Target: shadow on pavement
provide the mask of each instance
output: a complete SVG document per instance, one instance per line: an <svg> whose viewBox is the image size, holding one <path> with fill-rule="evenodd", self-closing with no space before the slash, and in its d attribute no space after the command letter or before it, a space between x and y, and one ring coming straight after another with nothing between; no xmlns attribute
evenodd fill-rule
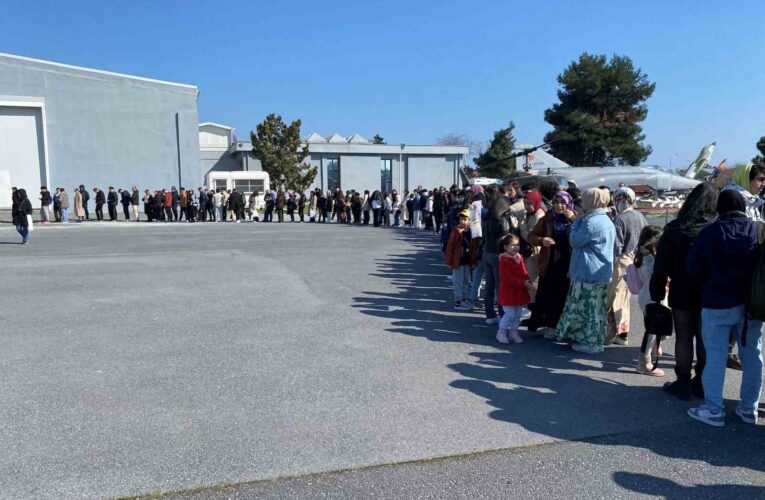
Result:
<svg viewBox="0 0 765 500"><path fill-rule="evenodd" d="M689 420L685 414L688 407L699 403L684 403L667 396L660 388L665 379L651 379L633 372L639 349L621 347L607 348L603 356L589 357L572 352L568 346L525 334L526 343L502 347L493 339L497 328L484 324L483 312L459 313L452 310L452 291L436 238L432 235L406 231L396 231L395 236L415 248L417 252L378 259L376 276L389 279L399 290L395 293L363 292L363 296L356 297L354 306L366 314L392 320L391 333L421 337L436 342L459 342L492 349L480 349L470 353L474 361L448 365L461 377L449 384L453 388L470 392L485 400L491 408L489 416L494 419L514 424L534 433L562 440L591 440L598 444L632 446L646 449L665 457L699 460L718 466L747 468L765 472L765 444L760 444L757 459L740 451L752 439L764 442L762 427L746 426L735 419L731 405L726 429L713 429ZM675 440L652 439L652 429L663 424L688 427L688 440L702 440L703 446L684 446ZM765 494L763 488L741 486L741 492L749 497ZM679 497L695 493L696 489L677 485L671 495ZM629 482L629 478L619 472L613 480ZM662 361L671 381L671 370L665 362L672 356L665 356ZM645 434L630 432L645 429ZM653 481L666 481L648 476Z"/></svg>

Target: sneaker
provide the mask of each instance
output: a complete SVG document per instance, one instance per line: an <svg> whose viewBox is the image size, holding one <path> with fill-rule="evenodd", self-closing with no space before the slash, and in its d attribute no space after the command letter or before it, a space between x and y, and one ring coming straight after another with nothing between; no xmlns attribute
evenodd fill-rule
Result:
<svg viewBox="0 0 765 500"><path fill-rule="evenodd" d="M498 324L500 320L498 317L493 317L495 318L489 318L485 320L485 323L489 325Z"/></svg>
<svg viewBox="0 0 765 500"><path fill-rule="evenodd" d="M526 320L530 318L532 313L531 312L528 308L524 307L522 310L521 317L522 320Z"/></svg>
<svg viewBox="0 0 765 500"><path fill-rule="evenodd" d="M727 360L727 367L735 370L742 371L743 367L738 355L729 352Z"/></svg>
<svg viewBox="0 0 765 500"><path fill-rule="evenodd" d="M498 330L498 331L495 338L499 343L504 344L509 344L509 342L507 334L502 330Z"/></svg>
<svg viewBox="0 0 765 500"><path fill-rule="evenodd" d="M540 330L543 334L543 338L548 339L555 339L557 336L557 331L552 328L546 327L541 330Z"/></svg>
<svg viewBox="0 0 765 500"><path fill-rule="evenodd" d="M510 330L509 333L508 338L512 340L514 343L518 344L523 343L523 339L522 338L516 330Z"/></svg>
<svg viewBox="0 0 765 500"><path fill-rule="evenodd" d="M618 335L613 339L613 344L625 346L628 346L629 344L628 338L626 336Z"/></svg>
<svg viewBox="0 0 765 500"><path fill-rule="evenodd" d="M573 344L571 349L577 352L587 354L591 354L593 355L602 353L604 350L603 346L578 344Z"/></svg>
<svg viewBox="0 0 765 500"><path fill-rule="evenodd" d="M749 410L745 410L738 406L735 410L736 415L738 415L743 422L749 424L756 425L758 421L758 413L755 409Z"/></svg>
<svg viewBox="0 0 765 500"><path fill-rule="evenodd" d="M455 302L453 308L455 310L461 310L462 306L461 302Z"/></svg>
<svg viewBox="0 0 765 500"><path fill-rule="evenodd" d="M691 408L687 410L688 415L692 418L708 425L716 427L723 427L725 424L725 415L723 411L712 411L707 405L703 405L696 408Z"/></svg>
<svg viewBox="0 0 765 500"><path fill-rule="evenodd" d="M462 301L455 309L463 311L471 311L473 310L473 306L467 301Z"/></svg>

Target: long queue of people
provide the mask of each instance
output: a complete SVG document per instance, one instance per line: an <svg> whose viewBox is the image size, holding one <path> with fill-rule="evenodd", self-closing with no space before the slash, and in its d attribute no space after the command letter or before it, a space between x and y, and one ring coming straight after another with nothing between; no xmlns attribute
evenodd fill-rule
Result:
<svg viewBox="0 0 765 500"><path fill-rule="evenodd" d="M682 400L705 399L701 406L687 410L690 417L713 426L724 426L723 387L726 368L742 369L741 400L734 412L745 423L756 424L762 381L761 341L764 315L751 312L765 309L765 304L750 303L765 298L765 279L753 280L761 268L765 274L765 227L763 220L765 165L748 165L736 171L732 182L721 189L703 183L690 192L676 218L664 227L650 225L635 207L636 193L624 186L612 193L606 188L560 191L556 185L529 185L475 186L464 192L456 192L441 236L446 265L451 268L455 310L474 311L482 298L486 324L497 325L496 340L502 344L523 342L521 327L525 325L527 334L570 343L572 350L589 355L603 354L605 346L630 344L630 298L635 294L645 323L636 372L657 378L666 375L656 364L662 353L661 339L675 332L675 380L664 385L664 391Z"/></svg>
<svg viewBox="0 0 765 500"><path fill-rule="evenodd" d="M168 190L145 190L142 195L135 185L130 189L116 189L110 186L106 192L97 187L92 189L95 203L95 221L105 221L104 206L108 208L108 221L118 222L118 211L121 204L124 222L139 222L141 202L146 222L285 222L288 216L290 222L369 224L379 227L396 227L405 226L437 232L442 225L455 186L448 192L444 186L430 190L419 187L411 192L405 191L400 195L396 190L344 191L339 188L325 193L318 188L307 194L288 190L267 190L263 193L243 193L235 189L209 189L200 187L196 191L172 187ZM39 224L70 223L70 209L73 209L73 222L81 223L92 220L89 205L91 196L83 184L74 189L72 200L65 188L56 188L52 194L45 185L40 188L40 203ZM22 244L27 244L34 214L26 190L12 187L12 206L13 222L22 238Z"/></svg>

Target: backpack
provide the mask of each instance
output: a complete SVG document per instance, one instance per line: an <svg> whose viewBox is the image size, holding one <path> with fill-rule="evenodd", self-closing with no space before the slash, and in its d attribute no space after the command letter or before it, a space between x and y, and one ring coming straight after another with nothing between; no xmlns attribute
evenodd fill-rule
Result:
<svg viewBox="0 0 765 500"><path fill-rule="evenodd" d="M753 275L751 287L747 304L747 311L749 318L763 321L765 318L765 224L761 222L755 223L759 247L759 258Z"/></svg>

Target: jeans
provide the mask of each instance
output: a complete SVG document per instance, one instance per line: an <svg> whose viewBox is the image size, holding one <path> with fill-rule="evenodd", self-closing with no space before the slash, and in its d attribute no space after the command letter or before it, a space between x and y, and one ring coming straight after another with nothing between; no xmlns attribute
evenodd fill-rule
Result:
<svg viewBox="0 0 765 500"><path fill-rule="evenodd" d="M737 338L740 358L743 366L743 371L740 392L741 401L740 406L743 410L757 410L761 391L763 367L761 349L763 321L750 320L748 324L746 344L742 346L742 336L745 319L745 306L741 305L732 308L724 309L702 309L702 335L707 356L706 363L702 378L706 403L712 410L723 411L723 388L727 362L729 334L733 331Z"/></svg>
<svg viewBox="0 0 765 500"><path fill-rule="evenodd" d="M470 265L461 265L457 268L452 270L453 282L454 296L455 302L460 302L466 300L470 276Z"/></svg>
<svg viewBox="0 0 765 500"><path fill-rule="evenodd" d="M395 227L399 227L401 225L400 222L400 211L397 210L394 214L394 225Z"/></svg>
<svg viewBox="0 0 765 500"><path fill-rule="evenodd" d="M484 275L484 268L482 260L479 260L477 265L473 271L470 290L469 295L469 300L474 303L477 302L480 285Z"/></svg>
<svg viewBox="0 0 765 500"><path fill-rule="evenodd" d="M49 221L50 219L50 206L48 205L42 205L41 208L41 221Z"/></svg>
<svg viewBox="0 0 765 500"><path fill-rule="evenodd" d="M499 258L498 254L484 251L482 260L484 268L484 273L486 282L484 289L484 298L485 314L487 319L492 319L498 316L494 307L495 297L498 289L499 281ZM499 314L502 315L503 311L501 306L498 306Z"/></svg>
<svg viewBox="0 0 765 500"><path fill-rule="evenodd" d="M412 220L413 224L412 224L415 229L419 229L421 228L421 224L420 211L418 210L413 210L412 215Z"/></svg>
<svg viewBox="0 0 765 500"><path fill-rule="evenodd" d="M223 214L224 216L224 210L223 206L217 206L219 207L215 207L216 211L216 222L220 222L224 221Z"/></svg>
<svg viewBox="0 0 765 500"><path fill-rule="evenodd" d="M522 306L506 306L502 308L504 312L499 324L499 329L506 329L516 331L519 329L522 314L524 307Z"/></svg>
<svg viewBox="0 0 765 500"><path fill-rule="evenodd" d="M22 241L25 242L29 241L29 229L28 227L21 224L19 224L15 226L17 231L22 237Z"/></svg>
<svg viewBox="0 0 765 500"><path fill-rule="evenodd" d="M64 223L68 223L68 208L60 208L61 218L61 222Z"/></svg>

